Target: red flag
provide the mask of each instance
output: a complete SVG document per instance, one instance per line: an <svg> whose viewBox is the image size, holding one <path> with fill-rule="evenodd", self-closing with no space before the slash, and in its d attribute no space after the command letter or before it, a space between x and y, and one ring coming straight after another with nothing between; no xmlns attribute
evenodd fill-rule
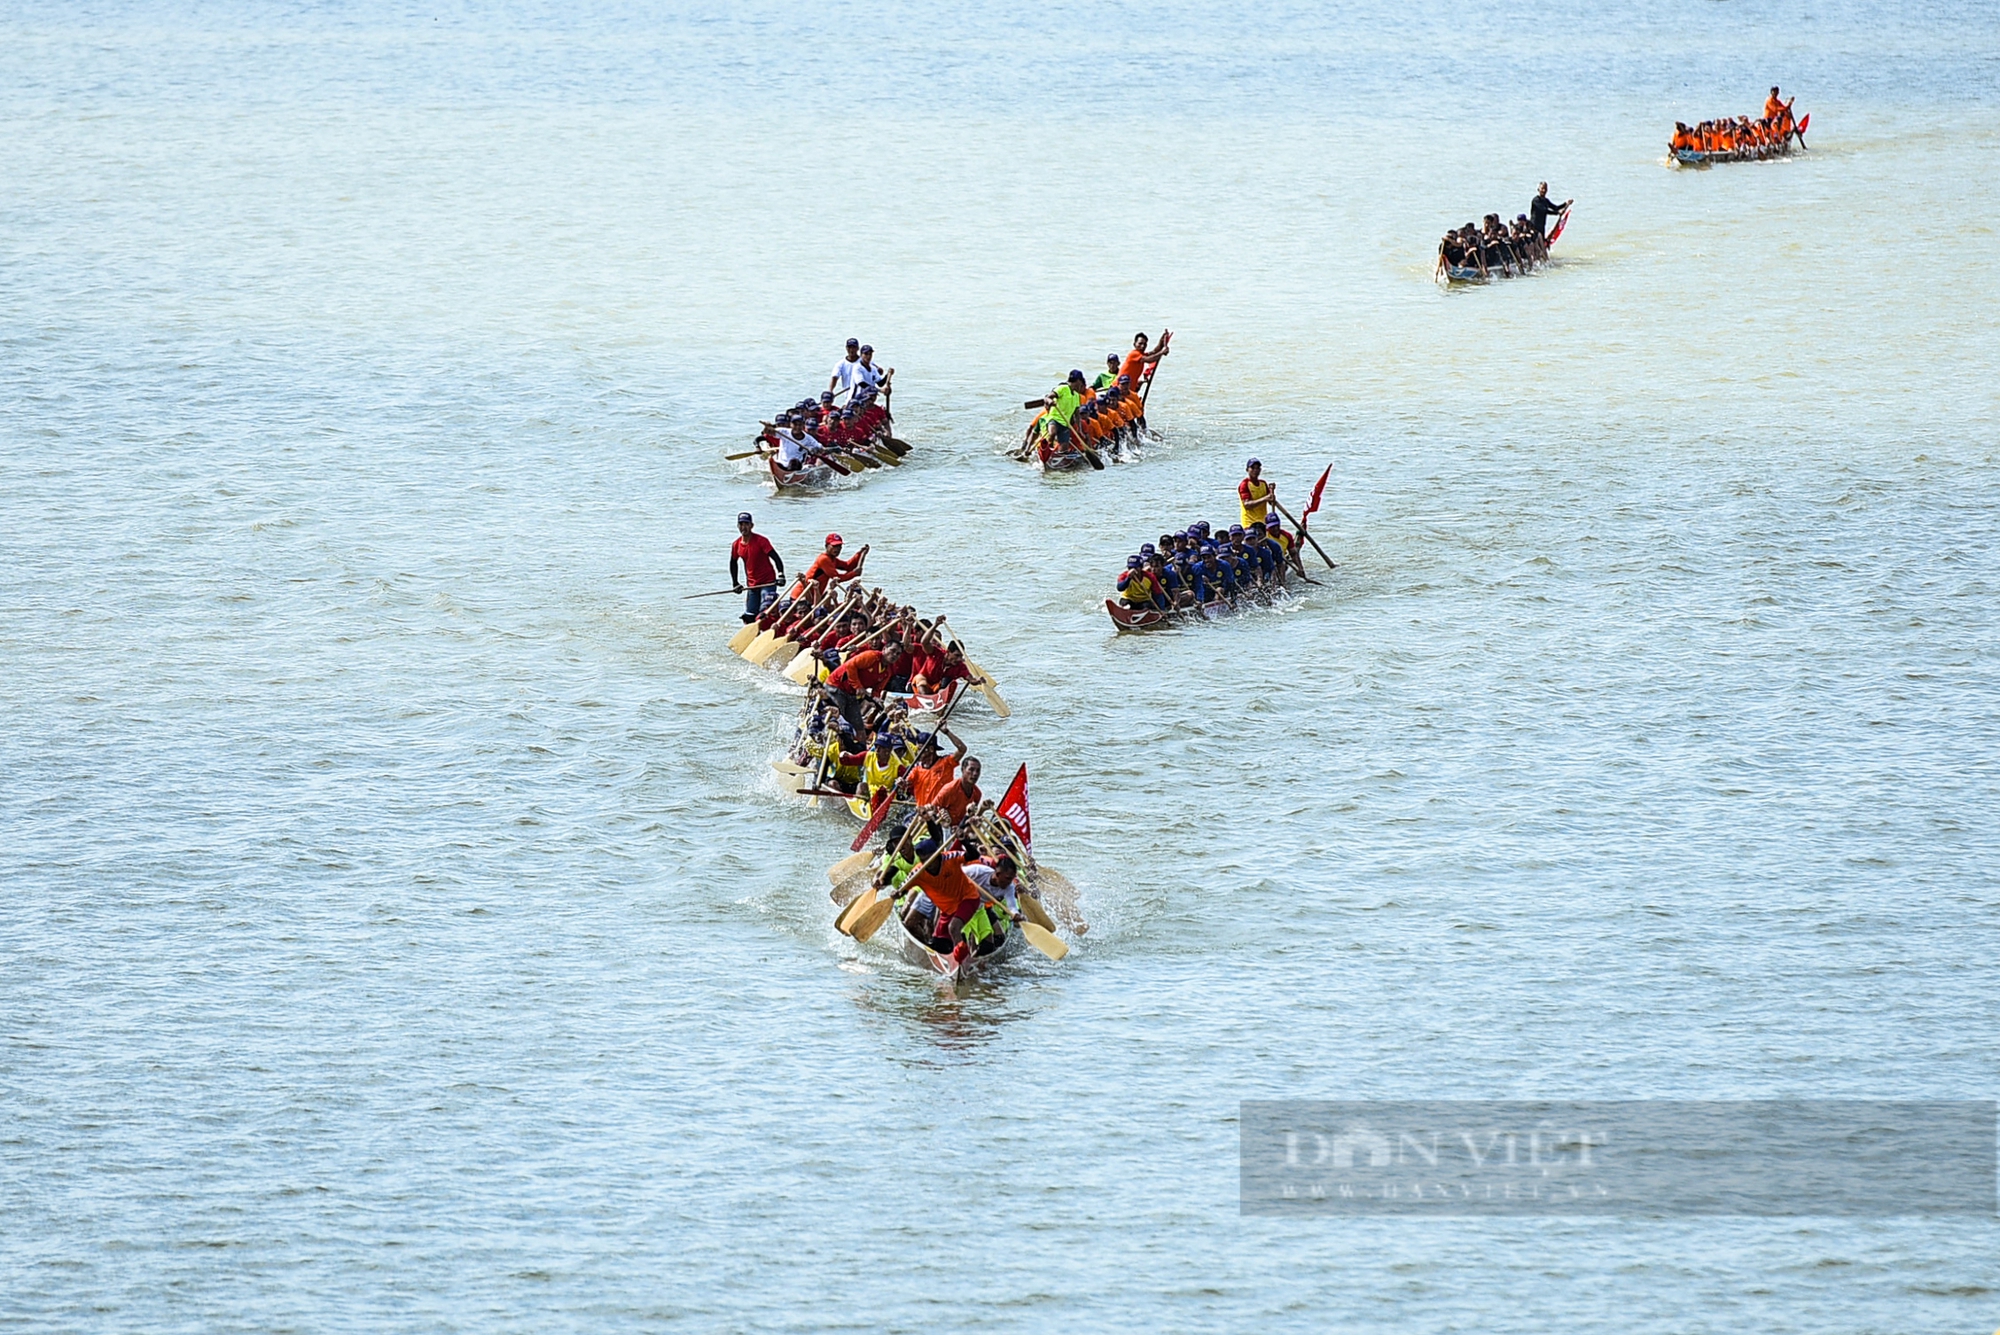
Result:
<svg viewBox="0 0 2000 1335"><path fill-rule="evenodd" d="M1309 502L1304 508L1300 516L1300 524L1302 528L1310 517L1320 506L1324 490L1330 475L1331 465L1329 464L1313 489Z"/></svg>
<svg viewBox="0 0 2000 1335"><path fill-rule="evenodd" d="M1017 834L1024 848L1031 849L1032 845L1029 804L1027 788L1027 767L1024 762L995 811Z"/></svg>

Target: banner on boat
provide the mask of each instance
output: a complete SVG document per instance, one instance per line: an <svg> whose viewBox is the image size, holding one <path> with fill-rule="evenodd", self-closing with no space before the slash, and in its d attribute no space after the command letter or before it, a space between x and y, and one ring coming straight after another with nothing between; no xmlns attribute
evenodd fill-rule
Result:
<svg viewBox="0 0 2000 1335"><path fill-rule="evenodd" d="M1032 842L1027 783L1027 767L1025 762L1018 771L995 812L1016 832L1024 848L1032 850Z"/></svg>

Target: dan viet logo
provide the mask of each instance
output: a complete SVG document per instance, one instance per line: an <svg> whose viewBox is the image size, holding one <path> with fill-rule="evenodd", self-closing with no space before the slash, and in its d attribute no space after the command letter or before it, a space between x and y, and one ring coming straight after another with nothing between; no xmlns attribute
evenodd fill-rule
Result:
<svg viewBox="0 0 2000 1335"><path fill-rule="evenodd" d="M1241 1121L1241 1208L1245 1213L1466 1214L1557 1212L1646 1215L1875 1216L1922 1214L1996 1214L1996 1111L1993 1102L1848 1100L1662 1101L1244 1102Z"/></svg>

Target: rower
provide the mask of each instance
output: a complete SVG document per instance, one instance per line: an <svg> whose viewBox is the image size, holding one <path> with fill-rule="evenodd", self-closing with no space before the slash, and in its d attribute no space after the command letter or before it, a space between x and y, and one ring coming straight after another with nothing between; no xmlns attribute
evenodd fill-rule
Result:
<svg viewBox="0 0 2000 1335"><path fill-rule="evenodd" d="M778 449L776 461L778 467L788 472L797 472L817 461L822 448L818 441L804 432L803 415L796 413L780 414L776 438Z"/></svg>
<svg viewBox="0 0 2000 1335"><path fill-rule="evenodd" d="M1166 609L1164 591L1156 586L1147 570L1142 555L1132 555L1127 558L1125 570L1118 575L1117 584L1120 601L1131 610Z"/></svg>
<svg viewBox="0 0 2000 1335"><path fill-rule="evenodd" d="M1539 183L1537 191L1531 202L1528 216L1537 236L1546 242L1548 227L1548 219L1570 206L1574 200L1567 200L1557 206L1548 197L1548 183L1544 181Z"/></svg>
<svg viewBox="0 0 2000 1335"><path fill-rule="evenodd" d="M1107 354L1107 369L1094 380L1091 386L1093 390L1101 391L1115 387L1119 376L1120 360L1118 353Z"/></svg>
<svg viewBox="0 0 2000 1335"><path fill-rule="evenodd" d="M842 559L841 552L844 544L840 533L831 533L826 536L822 553L817 555L799 579L798 587L794 590L795 596L803 593L809 588L815 593L824 594L836 585L860 578L870 546L865 543L853 558Z"/></svg>
<svg viewBox="0 0 2000 1335"><path fill-rule="evenodd" d="M1125 356L1121 368L1121 375L1129 388L1136 394L1139 390L1149 368L1153 368L1170 350L1167 344L1168 334L1163 333L1160 346L1154 351L1148 351L1148 336L1143 332L1135 334L1132 349Z"/></svg>
<svg viewBox="0 0 2000 1335"><path fill-rule="evenodd" d="M884 369L873 363L873 346L863 344L859 349L859 358L855 374L858 395L869 399L879 394L886 398L890 391L889 382L894 372L893 368Z"/></svg>
<svg viewBox="0 0 2000 1335"><path fill-rule="evenodd" d="M1015 910L1018 885L1016 864L1010 855L1001 853L991 863L975 862L963 864L962 873L981 893L981 906L968 917L961 936L972 951L983 954L992 953L1003 944Z"/></svg>
<svg viewBox="0 0 2000 1335"><path fill-rule="evenodd" d="M951 950L962 943L962 932L967 921L981 905L979 887L965 875L963 854L945 854L941 839L923 841L918 852L931 848L907 883L917 889L904 920L914 935L922 930L934 949Z"/></svg>
<svg viewBox="0 0 2000 1335"><path fill-rule="evenodd" d="M945 646L939 654L928 657L911 675L912 692L923 694L935 694L949 688L957 681L970 679L971 674L966 665L961 647L954 643Z"/></svg>
<svg viewBox="0 0 2000 1335"><path fill-rule="evenodd" d="M848 658L828 676L825 683L828 695L851 731L857 736L862 735L864 722L861 716L861 704L867 698L882 691L900 670L902 662L902 645L892 638L881 647L864 649Z"/></svg>
<svg viewBox="0 0 2000 1335"><path fill-rule="evenodd" d="M880 728L876 733L874 743L862 763L862 774L872 808L891 798L897 781L909 762L902 737L889 728Z"/></svg>
<svg viewBox="0 0 2000 1335"><path fill-rule="evenodd" d="M740 512L737 521L739 535L731 548L728 568L733 590L744 593L746 580L748 584L745 611L741 619L746 624L755 620L764 609L775 602L779 583L783 576L783 560L768 539L754 532L754 521L750 512ZM743 577L739 578L739 561Z"/></svg>
<svg viewBox="0 0 2000 1335"><path fill-rule="evenodd" d="M1067 449L1073 446L1072 424L1082 405L1085 382L1081 369L1073 369L1063 384L1057 386L1046 398L1047 412L1041 420L1044 438L1052 436L1058 446Z"/></svg>
<svg viewBox="0 0 2000 1335"><path fill-rule="evenodd" d="M1251 457L1245 465L1246 476L1239 482L1238 489L1241 520L1245 526L1265 520L1275 495L1275 485L1261 477L1261 460Z"/></svg>
<svg viewBox="0 0 2000 1335"><path fill-rule="evenodd" d="M860 364L860 345L858 339L850 337L845 343L845 357L834 369L828 388L830 392L843 395L855 390L858 378L856 369Z"/></svg>

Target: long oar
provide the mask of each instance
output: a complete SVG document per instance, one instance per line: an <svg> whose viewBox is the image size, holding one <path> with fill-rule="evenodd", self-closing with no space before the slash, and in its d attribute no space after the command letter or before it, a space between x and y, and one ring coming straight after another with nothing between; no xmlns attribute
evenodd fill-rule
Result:
<svg viewBox="0 0 2000 1335"><path fill-rule="evenodd" d="M774 632L771 639L761 645L754 644L742 656L750 661L762 665L789 647L795 651L798 643L797 636L805 635L823 626L827 618L835 607L816 605L805 612L790 631L780 634Z"/></svg>
<svg viewBox="0 0 2000 1335"><path fill-rule="evenodd" d="M817 608L798 628L798 634L785 637L783 643L790 645L802 645L795 657L787 663L784 675L797 684L804 684L810 673L794 676L794 669L798 668L801 660L811 662L814 651L810 644L841 616L852 610L855 600L851 587L844 595L837 592L829 594L825 606ZM775 643L758 661L762 663L778 656L780 650Z"/></svg>
<svg viewBox="0 0 2000 1335"><path fill-rule="evenodd" d="M740 656L752 661L770 644L783 617L790 614L789 609L782 615L774 611L767 612L757 620L747 623L744 629L755 633L747 637L741 630L729 642L730 648Z"/></svg>
<svg viewBox="0 0 2000 1335"><path fill-rule="evenodd" d="M1291 521L1300 534L1322 557L1329 569L1333 569L1337 567L1303 525L1291 515L1273 495L1271 502L1285 518Z"/></svg>
<svg viewBox="0 0 2000 1335"><path fill-rule="evenodd" d="M894 893L884 898L877 895L875 886L871 884L866 891L859 895L836 919L835 929L865 942L878 929L894 901ZM915 830L921 822L913 816L896 848L885 853L882 864L885 868L892 864L907 846ZM862 918L871 916L873 920L867 927L864 935L860 929Z"/></svg>
<svg viewBox="0 0 2000 1335"><path fill-rule="evenodd" d="M682 596L682 600L696 599L738 593L742 591L732 588Z"/></svg>
<svg viewBox="0 0 2000 1335"><path fill-rule="evenodd" d="M1022 933L1031 946L1053 961L1061 961L1068 952L1069 947L1050 931L1022 914L1008 912L1004 902L981 890L981 899L987 904L999 909Z"/></svg>
<svg viewBox="0 0 2000 1335"><path fill-rule="evenodd" d="M1072 932L1080 936L1088 932L1089 924L1073 912L1078 893L1068 878L1052 868L1040 865L1008 823L989 816L990 827L999 836L1002 850L1008 852L1022 871L1032 875L1038 883L1045 883L1065 896L1070 902L1074 920ZM1039 899L1024 887L1017 893L1025 904L1032 899L1035 911L1044 913ZM1048 930L1055 929L1052 920L1043 923Z"/></svg>

